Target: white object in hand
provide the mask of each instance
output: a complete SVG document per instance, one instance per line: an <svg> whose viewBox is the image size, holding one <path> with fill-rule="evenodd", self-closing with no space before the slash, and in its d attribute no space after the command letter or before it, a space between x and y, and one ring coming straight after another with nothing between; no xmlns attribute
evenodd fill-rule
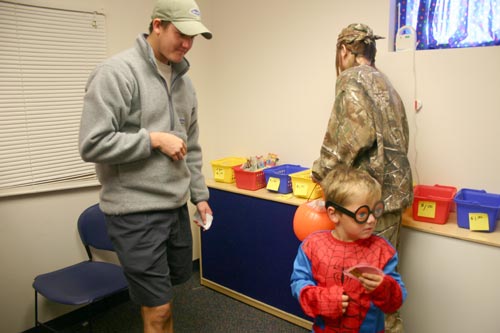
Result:
<svg viewBox="0 0 500 333"><path fill-rule="evenodd" d="M211 226L213 220L213 216L211 214L207 213L206 216L206 220L204 223L198 211L197 210L193 218L195 222L201 226L204 230L208 230Z"/></svg>

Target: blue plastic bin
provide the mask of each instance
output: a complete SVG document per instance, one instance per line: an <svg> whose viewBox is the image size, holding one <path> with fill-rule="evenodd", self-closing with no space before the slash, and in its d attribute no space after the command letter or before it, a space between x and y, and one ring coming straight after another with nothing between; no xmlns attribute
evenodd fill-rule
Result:
<svg viewBox="0 0 500 333"><path fill-rule="evenodd" d="M279 179L279 186L277 191L272 190L268 188L269 191L274 192L287 194L285 193L291 193L293 189L290 174L302 171L309 169L298 165L286 164L282 165L268 168L263 170L265 175L266 185L268 184L270 177Z"/></svg>
<svg viewBox="0 0 500 333"><path fill-rule="evenodd" d="M457 223L459 227L477 231L481 231L492 232L496 229L497 221L500 216L500 195L488 193L484 190L462 189L455 194L454 202L456 203L457 217ZM475 224L471 225L471 220Z"/></svg>

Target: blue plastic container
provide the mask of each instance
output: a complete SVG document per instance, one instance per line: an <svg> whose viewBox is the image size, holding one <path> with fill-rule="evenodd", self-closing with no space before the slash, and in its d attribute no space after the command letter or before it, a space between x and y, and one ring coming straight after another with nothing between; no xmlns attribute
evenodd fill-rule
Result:
<svg viewBox="0 0 500 333"><path fill-rule="evenodd" d="M290 174L302 171L309 169L298 165L286 164L282 165L268 168L263 170L268 190L272 192L283 193L291 193L293 189ZM269 189L269 180L274 177L273 181L279 181L279 185L277 190Z"/></svg>
<svg viewBox="0 0 500 333"><path fill-rule="evenodd" d="M454 202L456 203L457 217L457 223L459 227L477 231L493 232L496 228L498 219L500 216L500 195L488 193L484 190L462 189L454 196Z"/></svg>

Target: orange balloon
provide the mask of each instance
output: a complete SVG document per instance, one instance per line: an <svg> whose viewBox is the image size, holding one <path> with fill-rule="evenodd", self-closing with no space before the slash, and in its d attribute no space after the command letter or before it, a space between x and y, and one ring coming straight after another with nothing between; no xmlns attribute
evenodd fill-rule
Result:
<svg viewBox="0 0 500 333"><path fill-rule="evenodd" d="M301 241L314 231L323 230L331 230L335 229L335 224L330 220L324 207L323 200L321 206L318 200L306 202L298 206L293 219L293 226L294 232L298 239Z"/></svg>

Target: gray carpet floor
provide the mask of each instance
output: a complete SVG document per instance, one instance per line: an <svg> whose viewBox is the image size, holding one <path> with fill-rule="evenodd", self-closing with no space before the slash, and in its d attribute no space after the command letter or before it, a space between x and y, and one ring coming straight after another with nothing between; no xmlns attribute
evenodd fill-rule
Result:
<svg viewBox="0 0 500 333"><path fill-rule="evenodd" d="M175 298L173 304L175 333L297 333L304 333L310 331L295 325L222 294L200 285L200 278L199 271L195 271L191 279L184 284L175 287ZM130 301L128 301L111 308L93 319L93 333L142 333L142 325L139 306ZM87 332L86 328L77 326L63 332L80 333Z"/></svg>

